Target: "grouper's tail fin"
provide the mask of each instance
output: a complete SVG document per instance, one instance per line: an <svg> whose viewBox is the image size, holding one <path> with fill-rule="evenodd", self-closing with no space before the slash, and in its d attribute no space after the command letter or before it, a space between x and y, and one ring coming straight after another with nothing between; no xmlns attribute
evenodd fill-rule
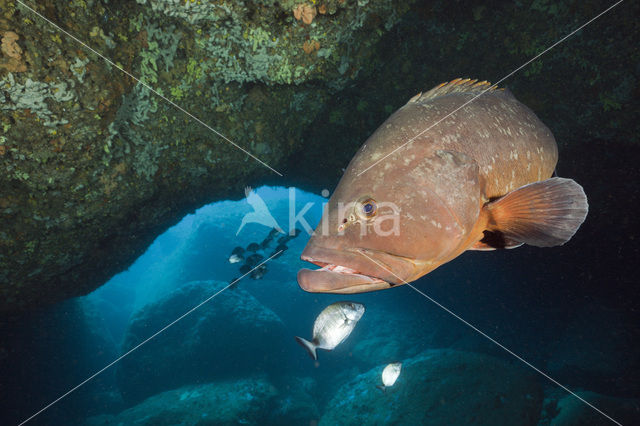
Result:
<svg viewBox="0 0 640 426"><path fill-rule="evenodd" d="M582 187L571 179L555 177L526 185L485 206L488 214L489 231L502 234L505 240L519 242L541 247L547 247L561 245L567 242L575 233L585 219L588 211L587 199Z"/></svg>
<svg viewBox="0 0 640 426"><path fill-rule="evenodd" d="M317 349L316 345L312 342L310 342L303 338L296 336L295 337L296 341L304 348L305 348L308 353L312 358L312 359L317 360Z"/></svg>

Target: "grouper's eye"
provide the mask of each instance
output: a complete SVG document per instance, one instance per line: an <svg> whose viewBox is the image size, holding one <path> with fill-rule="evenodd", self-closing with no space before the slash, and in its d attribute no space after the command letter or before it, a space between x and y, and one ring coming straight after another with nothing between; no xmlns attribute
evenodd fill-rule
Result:
<svg viewBox="0 0 640 426"><path fill-rule="evenodd" d="M376 215L377 211L377 204L375 200L371 198L366 198L359 202L357 208L357 212L360 217L364 219L371 219Z"/></svg>

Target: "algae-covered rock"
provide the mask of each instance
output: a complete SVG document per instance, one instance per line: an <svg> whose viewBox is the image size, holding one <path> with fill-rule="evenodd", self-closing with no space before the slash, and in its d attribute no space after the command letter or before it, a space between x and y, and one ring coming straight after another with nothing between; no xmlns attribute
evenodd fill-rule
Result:
<svg viewBox="0 0 640 426"><path fill-rule="evenodd" d="M320 425L398 424L415 425L419 424L446 425L452 424L461 425L535 425L538 421L542 400L542 389L530 371L493 357L473 353L448 350L430 350L403 361L401 374L394 386L383 392L375 387L381 384L382 365L360 375L341 387L325 409Z"/></svg>
<svg viewBox="0 0 640 426"><path fill-rule="evenodd" d="M183 385L232 377L243 377L260 372L281 373L286 371L286 354L282 349L290 338L285 331L284 325L277 315L262 305L246 291L235 287L220 294L144 345L117 364L117 381L124 399L129 403L136 402L153 394ZM144 307L132 316L122 348L123 353L128 351L223 288L226 284L215 281L200 281L187 284L154 303Z"/></svg>
<svg viewBox="0 0 640 426"><path fill-rule="evenodd" d="M28 7L9 0L0 0L0 188L0 311L18 310L89 292L132 263L157 235L192 209L214 200L242 196L242 188L283 172L284 160L302 143L302 135L329 97L354 80L375 53L375 43L397 23L411 1L343 2L330 0L320 5L306 5L305 18L293 12L301 2L275 0L196 2L166 0L37 2ZM313 19L308 18L311 8L316 13ZM95 50L88 50L71 36Z"/></svg>

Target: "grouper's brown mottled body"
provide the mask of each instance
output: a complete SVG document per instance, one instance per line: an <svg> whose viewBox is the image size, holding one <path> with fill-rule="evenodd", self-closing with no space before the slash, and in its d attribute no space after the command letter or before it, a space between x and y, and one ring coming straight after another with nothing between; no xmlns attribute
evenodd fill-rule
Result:
<svg viewBox="0 0 640 426"><path fill-rule="evenodd" d="M298 276L300 285L307 291L349 293L381 289L414 280L469 249L491 249L493 244L485 239L488 234L496 233L507 248L525 243L543 246L562 244L571 237L586 215L586 199L580 187L573 180L551 178L558 158L556 142L550 131L529 108L517 101L510 92L469 80L454 80L415 97L383 123L363 145L352 160L328 204L328 210L302 255L303 259L326 267L320 271L301 270ZM398 216L399 232L393 235L378 235L371 229L381 217L361 220L353 213L362 197L380 204L384 202L397 206L397 211L387 209L386 216ZM544 216L544 211L561 211L563 215L539 221L535 216ZM352 211L339 206L346 203L354 204Z"/></svg>

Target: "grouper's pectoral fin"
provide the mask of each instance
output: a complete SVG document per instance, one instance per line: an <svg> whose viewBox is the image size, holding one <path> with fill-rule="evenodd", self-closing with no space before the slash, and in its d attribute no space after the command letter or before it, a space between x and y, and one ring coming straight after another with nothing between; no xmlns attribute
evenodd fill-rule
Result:
<svg viewBox="0 0 640 426"><path fill-rule="evenodd" d="M588 205L586 196L581 186L571 179L555 177L549 179L524 186L484 206L485 212L488 216L488 228L483 239L473 247L480 250L482 246L500 247L501 240L506 248L521 243L542 247L556 246L566 243L575 233L585 219L588 211Z"/></svg>

